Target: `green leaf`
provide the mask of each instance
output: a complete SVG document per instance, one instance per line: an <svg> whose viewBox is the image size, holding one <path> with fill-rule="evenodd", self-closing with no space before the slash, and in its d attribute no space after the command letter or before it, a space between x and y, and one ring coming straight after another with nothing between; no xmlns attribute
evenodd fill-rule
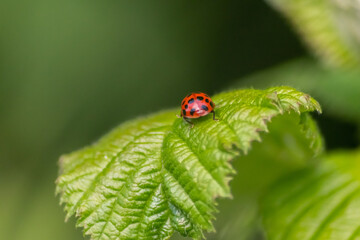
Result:
<svg viewBox="0 0 360 240"><path fill-rule="evenodd" d="M216 122L209 116L194 120L195 127L191 128L181 119L176 119L174 111L169 111L125 123L120 126L91 146L76 152L63 156L60 161L61 174L57 180L57 192L61 194L61 202L66 204L67 218L75 214L78 218L77 225L84 228L85 234L91 235L91 239L168 239L175 230L182 235L198 239L203 238L203 230L210 231L214 230L211 220L216 209L215 197L231 197L230 189L228 184L235 172L229 162L244 153L248 152L252 141L261 141L260 132L268 132L267 123L274 117L284 114L303 127L302 131L306 139L306 147L310 144L313 154L319 154L322 149L321 137L311 118L305 113L316 110L320 112L320 106L316 101L307 95L288 87L275 87L264 90L247 89L228 92L214 96L213 100L217 104L216 113L220 121Z"/></svg>
<svg viewBox="0 0 360 240"><path fill-rule="evenodd" d="M268 187L277 180L284 175L297 169L302 169L312 163L316 162L314 158L314 151L322 146L321 138L317 136L319 133L314 122L307 114L303 115L299 126L299 120L296 115L291 114L274 118L268 126L270 134L263 134L261 142L254 142L248 155L241 157L240 161L233 161L233 167L237 170L237 175L230 185L232 190L233 199L221 199L219 202L219 209L220 213L216 215L217 220L215 224L217 232L208 235L210 239L237 240L259 239L262 230L259 218L259 211L258 206L259 198ZM311 144L312 148L309 148L309 139L312 139Z"/></svg>
<svg viewBox="0 0 360 240"><path fill-rule="evenodd" d="M263 199L263 218L265 229L269 240L280 239L290 240L294 239L309 240L330 240L347 239L351 240L360 238L360 150L352 152L341 152L333 153L326 157L322 163L318 167L297 172L275 184L274 188L270 190L268 196Z"/></svg>
<svg viewBox="0 0 360 240"><path fill-rule="evenodd" d="M322 107L326 113L353 121L358 122L360 121L360 109L358 103L360 92L360 71L350 71L335 69L329 69L310 59L299 59L291 62L280 65L244 78L235 85L235 87L251 86L257 88L263 88L280 85L288 85L310 94L315 98L322 103Z"/></svg>
<svg viewBox="0 0 360 240"><path fill-rule="evenodd" d="M360 2L351 0L336 0L330 2L332 8L334 12L334 20L347 44L356 52L353 52L359 56L360 54L360 30L358 26L360 19Z"/></svg>
<svg viewBox="0 0 360 240"><path fill-rule="evenodd" d="M352 1L354 6L351 7L348 0L340 1L318 0L267 0L271 5L287 17L294 26L297 31L299 32L315 54L319 56L324 62L331 66L337 66L349 68L357 68L360 63L360 46L358 24L355 18L351 30L342 26L350 26L349 22L344 23L344 18L339 14L340 10L346 5L355 12L354 16L358 16L359 12L359 4ZM349 40L351 37L358 40ZM341 1L346 4L340 4ZM348 12L346 15L349 16Z"/></svg>

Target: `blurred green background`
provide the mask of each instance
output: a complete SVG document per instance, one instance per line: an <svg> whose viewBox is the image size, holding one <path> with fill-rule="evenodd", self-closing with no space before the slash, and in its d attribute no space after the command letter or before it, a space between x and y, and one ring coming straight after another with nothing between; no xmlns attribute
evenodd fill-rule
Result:
<svg viewBox="0 0 360 240"><path fill-rule="evenodd" d="M0 5L0 220L0 239L23 240L46 240L83 239L81 231L74 228L74 219L64 225L64 213L54 192L54 182L57 176L57 161L60 155L77 149L91 143L118 124L126 120L163 109L178 106L184 96L191 91L202 91L213 94L233 86L253 86L252 80L246 79L242 81L238 79L260 70L307 55L306 51L297 36L283 18L263 1L244 0L210 1L144 1L68 1L39 0L27 1L1 0ZM330 148L357 146L356 125L350 120L344 120L327 113L319 119L322 129L335 129L335 133L328 130L325 136Z"/></svg>

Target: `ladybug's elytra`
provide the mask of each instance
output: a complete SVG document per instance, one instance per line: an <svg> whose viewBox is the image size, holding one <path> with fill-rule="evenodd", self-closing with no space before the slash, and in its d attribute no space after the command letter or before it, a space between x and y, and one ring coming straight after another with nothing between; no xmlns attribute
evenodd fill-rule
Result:
<svg viewBox="0 0 360 240"><path fill-rule="evenodd" d="M200 93L192 93L186 96L183 100L181 106L181 117L193 127L194 125L193 123L189 121L189 119L194 118L198 118L204 116L205 116L210 113L213 113L213 120L217 121L218 119L215 118L215 110L214 112L215 105L211 99L207 94L199 92Z"/></svg>

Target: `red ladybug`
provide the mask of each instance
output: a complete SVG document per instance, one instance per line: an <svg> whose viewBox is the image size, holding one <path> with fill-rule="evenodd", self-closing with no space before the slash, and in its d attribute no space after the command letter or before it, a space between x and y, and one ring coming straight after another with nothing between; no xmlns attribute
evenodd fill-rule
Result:
<svg viewBox="0 0 360 240"><path fill-rule="evenodd" d="M215 118L215 110L214 112L215 105L211 99L207 94L199 92L200 93L192 93L186 96L183 100L181 106L181 117L193 127L195 125L188 119L194 118L198 118L204 116L205 116L210 113L213 113L213 120L217 121L218 119Z"/></svg>

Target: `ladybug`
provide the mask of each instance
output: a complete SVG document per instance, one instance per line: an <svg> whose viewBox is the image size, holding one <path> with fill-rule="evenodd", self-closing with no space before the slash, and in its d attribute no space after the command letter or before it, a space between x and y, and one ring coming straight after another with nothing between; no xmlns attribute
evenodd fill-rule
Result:
<svg viewBox="0 0 360 240"><path fill-rule="evenodd" d="M215 105L211 99L208 95L204 93L199 92L197 93L192 93L186 96L183 100L181 104L181 116L177 117L182 117L187 123L191 124L191 128L195 125L188 119L197 118L208 115L210 113L214 114L213 115L213 120L217 121L219 120L215 118L215 110L214 112Z"/></svg>

